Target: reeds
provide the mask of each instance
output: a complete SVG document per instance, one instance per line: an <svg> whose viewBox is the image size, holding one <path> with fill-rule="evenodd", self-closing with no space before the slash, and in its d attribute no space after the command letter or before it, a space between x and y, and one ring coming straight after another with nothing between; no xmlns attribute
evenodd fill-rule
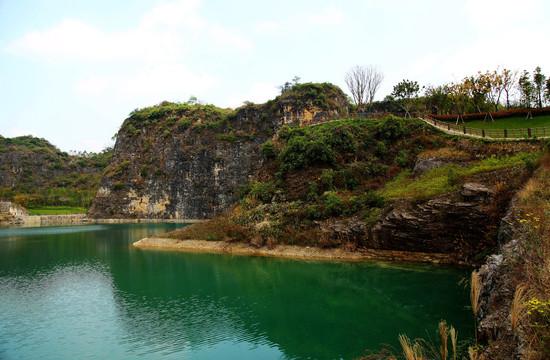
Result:
<svg viewBox="0 0 550 360"><path fill-rule="evenodd" d="M450 331L449 331L451 339L453 351L453 360L456 360L457 358L457 346L458 334L456 330L451 325Z"/></svg>
<svg viewBox="0 0 550 360"><path fill-rule="evenodd" d="M442 360L446 360L447 359L448 351L447 345L448 341L449 330L447 326L445 321L441 321L439 324L439 329L441 340L440 352L441 358Z"/></svg>
<svg viewBox="0 0 550 360"><path fill-rule="evenodd" d="M470 298L473 312L474 316L474 321L475 327L474 326L475 333L476 347L477 349L478 343L477 317L479 309L479 303L482 286L481 278L474 269L471 276L471 287Z"/></svg>
<svg viewBox="0 0 550 360"><path fill-rule="evenodd" d="M517 329L523 319L527 314L527 307L525 306L526 294L526 290L524 286L517 286L515 291L511 309L510 314L511 327L513 333Z"/></svg>
<svg viewBox="0 0 550 360"><path fill-rule="evenodd" d="M422 347L419 343L415 341L414 344L405 334L399 334L399 341L402 347L403 351L403 355L406 360L425 360L426 358Z"/></svg>

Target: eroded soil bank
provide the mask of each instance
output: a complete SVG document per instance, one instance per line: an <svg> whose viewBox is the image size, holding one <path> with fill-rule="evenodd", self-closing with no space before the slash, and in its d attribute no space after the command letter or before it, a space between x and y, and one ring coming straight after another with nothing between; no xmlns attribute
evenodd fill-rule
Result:
<svg viewBox="0 0 550 360"><path fill-rule="evenodd" d="M259 248L243 243L235 243L220 241L190 240L182 240L163 238L146 238L133 243L134 247L145 249L154 249L196 252L221 253L237 255L279 257L309 259L353 261L373 260L402 261L442 264L456 263L449 255L414 252L364 249L355 251L349 251L338 248L324 249L316 247L307 247L291 245L277 245L271 249L265 246Z"/></svg>

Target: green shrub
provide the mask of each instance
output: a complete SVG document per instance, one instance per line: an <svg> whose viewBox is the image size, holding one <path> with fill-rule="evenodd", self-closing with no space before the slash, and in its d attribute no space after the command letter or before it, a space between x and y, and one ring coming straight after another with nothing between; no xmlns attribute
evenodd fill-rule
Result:
<svg viewBox="0 0 550 360"><path fill-rule="evenodd" d="M113 190L116 191L122 190L124 188L124 184L121 182L115 182L117 183L113 184Z"/></svg>
<svg viewBox="0 0 550 360"><path fill-rule="evenodd" d="M275 158L275 146L273 142L269 141L265 143L264 143L260 151L260 155L263 157L268 158Z"/></svg>
<svg viewBox="0 0 550 360"><path fill-rule="evenodd" d="M381 156L386 154L387 152L387 147L384 141L380 141L376 143L374 150L376 154L376 155Z"/></svg>
<svg viewBox="0 0 550 360"><path fill-rule="evenodd" d="M237 141L237 138L233 131L232 131L227 134L220 134L219 133L218 138L220 141L224 141L229 143L233 143Z"/></svg>
<svg viewBox="0 0 550 360"><path fill-rule="evenodd" d="M177 116L170 116L167 121L167 126L172 126L177 122L178 118Z"/></svg>
<svg viewBox="0 0 550 360"><path fill-rule="evenodd" d="M252 185L248 195L255 196L263 203L270 203L277 189L277 188L274 182L269 182L265 183L261 182L257 182Z"/></svg>
<svg viewBox="0 0 550 360"><path fill-rule="evenodd" d="M333 164L335 161L335 154L332 148L325 142L321 139L315 139L309 140L301 135L297 137L292 137L279 155L279 159L284 167L287 169L297 169L315 163Z"/></svg>
<svg viewBox="0 0 550 360"><path fill-rule="evenodd" d="M335 191L326 191L322 196L323 204L325 209L324 214L325 217L332 216L336 216L341 215L343 211L345 206L345 201L340 197L339 197Z"/></svg>
<svg viewBox="0 0 550 360"><path fill-rule="evenodd" d="M164 130L163 135L165 138L169 137L171 133L170 132L169 130Z"/></svg>
<svg viewBox="0 0 550 360"><path fill-rule="evenodd" d="M140 170L140 174L142 177L146 177L148 173L148 168L147 166L143 166Z"/></svg>
<svg viewBox="0 0 550 360"><path fill-rule="evenodd" d="M376 128L377 136L380 139L394 141L402 137L407 134L410 130L405 124L404 120L391 115L380 121L380 122Z"/></svg>
<svg viewBox="0 0 550 360"><path fill-rule="evenodd" d="M127 134L129 137L133 137L136 133L136 129L131 123L128 127L127 132Z"/></svg>
<svg viewBox="0 0 550 360"><path fill-rule="evenodd" d="M191 121L187 119L181 119L178 124L181 131L188 129L191 124Z"/></svg>
<svg viewBox="0 0 550 360"><path fill-rule="evenodd" d="M197 133L201 133L202 131L206 126L204 123L194 123L193 128Z"/></svg>
<svg viewBox="0 0 550 360"><path fill-rule="evenodd" d="M405 167L407 166L409 162L409 158L408 151L406 150L401 150L397 156L395 158L394 162L400 166L401 167Z"/></svg>
<svg viewBox="0 0 550 360"><path fill-rule="evenodd" d="M334 188L334 183L335 171L332 169L324 169L321 174L320 180L327 190L333 190Z"/></svg>

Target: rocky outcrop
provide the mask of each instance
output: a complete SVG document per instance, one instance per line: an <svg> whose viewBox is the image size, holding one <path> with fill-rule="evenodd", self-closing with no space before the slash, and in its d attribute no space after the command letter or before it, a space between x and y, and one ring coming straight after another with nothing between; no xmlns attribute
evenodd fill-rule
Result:
<svg viewBox="0 0 550 360"><path fill-rule="evenodd" d="M408 199L400 199L391 204L385 209L373 225L369 225L356 216L349 218L336 219L316 222L321 235L331 240L328 245L364 249L423 252L428 253L453 254L458 262L471 261L473 256L481 252L494 249L498 239L504 239L506 233L501 230L499 237L495 236L505 209L499 209L497 203L507 203L510 199L502 199L502 190L480 182L467 182L456 192L442 195L423 201L415 201ZM490 179L493 174L486 174Z"/></svg>
<svg viewBox="0 0 550 360"><path fill-rule="evenodd" d="M265 142L271 139L284 126L304 126L334 118L344 117L347 113L347 101L342 91L333 85L325 84L305 84L298 87L305 95L301 96L292 91L262 105L248 105L231 112L208 105L203 106L184 104L162 103L145 116L136 113L125 121L118 134L112 161L106 172L88 215L96 218L119 217L126 218L205 219L226 211L237 201L239 188L248 182L262 164L260 149Z"/></svg>
<svg viewBox="0 0 550 360"><path fill-rule="evenodd" d="M82 175L87 174L99 176L106 164L94 162L92 158L73 156L61 151L46 140L29 136L24 136L13 138L5 138L0 135L0 187L9 188L21 187L42 188L55 186L62 187L68 186L68 179L74 174Z"/></svg>
<svg viewBox="0 0 550 360"><path fill-rule="evenodd" d="M463 185L462 189L457 192L440 196L418 203L405 199L397 201L373 228L366 245L369 248L377 249L410 250L424 252L451 253L460 248L465 249L465 243L472 245L484 242L487 234L487 228L491 226L491 216L487 211L487 207L491 203L494 190L482 184L469 182Z"/></svg>
<svg viewBox="0 0 550 360"><path fill-rule="evenodd" d="M523 259L525 252L521 227L514 226L517 209L516 202L512 201L505 216L502 220L498 235L500 247L496 253L488 257L485 263L479 268L478 273L482 280L482 290L480 295L479 310L477 315L479 339L482 343L491 344L485 351L487 358L521 358L525 355L529 347L521 328L512 329L511 316L512 304L516 289L519 285L525 282L525 272L523 268Z"/></svg>

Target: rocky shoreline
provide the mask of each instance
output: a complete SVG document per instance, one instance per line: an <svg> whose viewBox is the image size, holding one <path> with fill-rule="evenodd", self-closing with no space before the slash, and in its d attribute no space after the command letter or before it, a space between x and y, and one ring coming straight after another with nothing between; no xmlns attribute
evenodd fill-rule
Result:
<svg viewBox="0 0 550 360"><path fill-rule="evenodd" d="M163 238L146 238L133 243L132 246L142 249L152 249L194 252L219 253L235 255L278 257L304 259L348 261L380 260L389 261L396 261L439 264L457 264L449 255L414 252L362 249L355 251L349 251L338 248L324 249L316 247L307 247L291 245L278 245L272 248L269 248L265 246L257 248L245 243L233 243L221 241L189 240L182 240Z"/></svg>

